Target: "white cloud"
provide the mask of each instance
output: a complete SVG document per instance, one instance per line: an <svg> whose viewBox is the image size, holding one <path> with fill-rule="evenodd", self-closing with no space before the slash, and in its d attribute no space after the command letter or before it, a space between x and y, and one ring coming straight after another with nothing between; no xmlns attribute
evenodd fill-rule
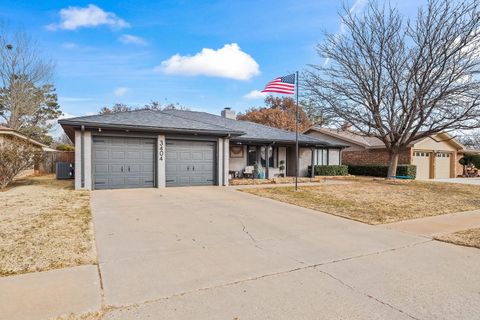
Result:
<svg viewBox="0 0 480 320"><path fill-rule="evenodd" d="M248 54L242 51L238 44L234 43L230 44L225 44L224 47L217 50L207 48L203 48L200 52L192 56L183 56L177 54L162 62L161 65L155 68L156 71L161 71L167 74L174 74L192 76L200 75L218 77L229 78L239 80L247 80L260 73L258 63Z"/></svg>
<svg viewBox="0 0 480 320"><path fill-rule="evenodd" d="M125 44L133 44L145 46L148 45L147 41L144 39L140 37L128 34L122 34L124 35L120 36L118 40L121 42Z"/></svg>
<svg viewBox="0 0 480 320"><path fill-rule="evenodd" d="M68 49L74 49L78 48L78 45L74 43L68 42L70 43L63 43L62 46L63 48Z"/></svg>
<svg viewBox="0 0 480 320"><path fill-rule="evenodd" d="M82 27L94 27L103 25L107 25L113 28L124 28L129 26L128 23L111 12L107 12L95 5L90 4L86 7L78 7L70 6L70 7L61 9L59 13L61 22L54 24L47 25L47 29L52 30L62 29L67 30L75 30Z"/></svg>
<svg viewBox="0 0 480 320"><path fill-rule="evenodd" d="M258 90L254 90L248 93L249 94L244 95L244 98L249 99L264 99L267 95L267 93L262 92Z"/></svg>
<svg viewBox="0 0 480 320"><path fill-rule="evenodd" d="M90 101L92 100L91 98L75 97L61 96L57 99L61 102L83 102Z"/></svg>
<svg viewBox="0 0 480 320"><path fill-rule="evenodd" d="M125 95L129 90L128 88L124 87L119 87L114 90L114 93L116 97L121 97Z"/></svg>

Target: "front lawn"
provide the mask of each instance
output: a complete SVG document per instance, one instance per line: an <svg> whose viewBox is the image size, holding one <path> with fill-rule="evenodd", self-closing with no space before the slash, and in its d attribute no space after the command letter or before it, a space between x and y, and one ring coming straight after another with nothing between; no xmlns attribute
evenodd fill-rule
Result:
<svg viewBox="0 0 480 320"><path fill-rule="evenodd" d="M325 184L317 186L302 186L296 193L292 187L259 188L240 190L244 192L249 193L344 217L371 224L380 224L456 212L480 209L480 186L413 181L396 181L374 180L370 178L351 179L349 184Z"/></svg>
<svg viewBox="0 0 480 320"><path fill-rule="evenodd" d="M90 196L88 191L73 191L73 180L62 181L56 180L51 176L43 176L41 177L30 177L16 182L6 190L0 193L0 276L5 276L29 272L42 271L85 264L91 264L96 263L96 255L89 200Z"/></svg>
<svg viewBox="0 0 480 320"><path fill-rule="evenodd" d="M480 248L480 228L475 228L452 233L454 234L442 235L434 238L438 240L455 244L460 245L473 247Z"/></svg>

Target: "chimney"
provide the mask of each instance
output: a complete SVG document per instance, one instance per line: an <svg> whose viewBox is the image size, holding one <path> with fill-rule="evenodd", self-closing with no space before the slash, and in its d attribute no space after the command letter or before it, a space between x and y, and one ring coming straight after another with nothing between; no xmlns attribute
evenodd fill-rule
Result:
<svg viewBox="0 0 480 320"><path fill-rule="evenodd" d="M236 115L235 111L231 110L231 108L229 107L225 107L223 111L222 109L221 116L225 118L230 119L236 120Z"/></svg>
<svg viewBox="0 0 480 320"><path fill-rule="evenodd" d="M350 131L351 127L352 127L351 123L347 122L344 122L341 127L341 130L346 131Z"/></svg>

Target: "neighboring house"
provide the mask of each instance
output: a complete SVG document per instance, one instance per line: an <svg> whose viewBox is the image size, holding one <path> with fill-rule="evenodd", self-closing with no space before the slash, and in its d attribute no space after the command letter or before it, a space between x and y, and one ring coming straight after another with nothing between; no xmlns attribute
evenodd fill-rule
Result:
<svg viewBox="0 0 480 320"><path fill-rule="evenodd" d="M421 179L444 178L453 178L462 173L461 166L458 166L458 158L462 156L460 153L464 150L464 146L451 136L445 133L441 133L412 142L407 149L401 152L399 158L399 164L412 164L417 166L417 178ZM333 144L345 144L349 146L342 151L342 163L348 165L385 164L389 164L389 155L383 142L377 138L373 137L365 137L348 130L313 127L305 131L306 134Z"/></svg>
<svg viewBox="0 0 480 320"><path fill-rule="evenodd" d="M228 185L229 176L242 176L246 166L253 166L255 162L263 166L267 177L271 178L279 174L279 162L284 161L287 175L295 175L295 133L250 122L235 120L235 112L227 108L219 116L203 112L176 110L161 111L145 110L63 119L59 121L66 133L75 144L75 185L77 189L99 189L207 185ZM324 151L329 154L328 164L339 164L342 144L332 144L307 135L299 134L300 157L299 166L300 175L307 175L308 166L317 161L316 157Z"/></svg>
<svg viewBox="0 0 480 320"><path fill-rule="evenodd" d="M44 151L48 151L52 150L47 146L26 136L15 130L4 126L0 124L0 145L7 144L15 138L21 139L29 143L33 146ZM27 176L33 174L36 169L32 166L33 167L20 173L17 177Z"/></svg>

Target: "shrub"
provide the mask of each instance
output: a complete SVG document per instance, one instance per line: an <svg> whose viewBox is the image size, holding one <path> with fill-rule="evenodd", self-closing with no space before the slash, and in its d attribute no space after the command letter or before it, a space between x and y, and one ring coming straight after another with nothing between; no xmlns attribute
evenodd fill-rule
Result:
<svg viewBox="0 0 480 320"><path fill-rule="evenodd" d="M377 165L348 165L348 173L353 175L364 176L387 177L388 173L388 165ZM415 179L416 175L416 165L398 165L396 173L397 176L409 176Z"/></svg>
<svg viewBox="0 0 480 320"><path fill-rule="evenodd" d="M459 163L464 166L467 165L472 165L476 167L476 168L480 168L480 155L478 154L465 154L460 160L459 158Z"/></svg>
<svg viewBox="0 0 480 320"><path fill-rule="evenodd" d="M56 150L61 151L74 151L75 149L73 145L65 144L59 144L56 146Z"/></svg>
<svg viewBox="0 0 480 320"><path fill-rule="evenodd" d="M345 165L315 165L314 168L314 175L317 176L344 176L348 174L348 167ZM308 169L308 174L310 177L311 173L311 166L309 166Z"/></svg>
<svg viewBox="0 0 480 320"><path fill-rule="evenodd" d="M13 138L5 141L0 145L0 189L6 188L13 180L17 175L23 171L33 167L34 165L39 163L43 157L43 151L37 147L34 147L31 143L19 138Z"/></svg>

